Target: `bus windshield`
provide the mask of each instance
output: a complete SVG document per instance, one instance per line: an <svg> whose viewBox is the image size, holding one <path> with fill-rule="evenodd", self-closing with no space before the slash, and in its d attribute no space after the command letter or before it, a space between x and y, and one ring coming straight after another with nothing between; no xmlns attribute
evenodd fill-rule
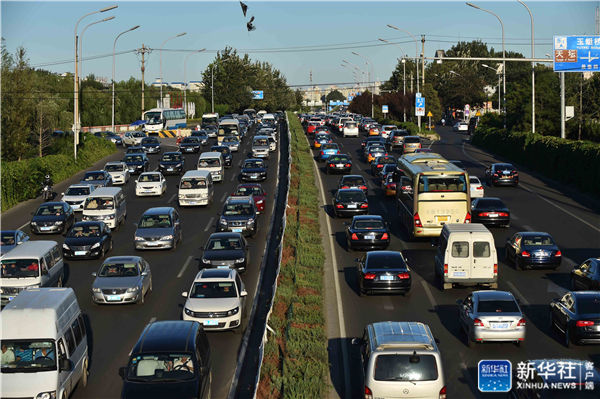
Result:
<svg viewBox="0 0 600 399"><path fill-rule="evenodd" d="M418 193L431 192L459 192L466 193L467 187L465 176L464 174L460 175L449 176L445 175L423 175L419 176Z"/></svg>
<svg viewBox="0 0 600 399"><path fill-rule="evenodd" d="M218 123L218 119L215 115L214 117L203 117L202 120L202 126L209 126L211 125L216 126Z"/></svg>
<svg viewBox="0 0 600 399"><path fill-rule="evenodd" d="M161 114L160 110L155 112L146 112L145 115L145 119L147 123L148 124L156 124L161 123Z"/></svg>

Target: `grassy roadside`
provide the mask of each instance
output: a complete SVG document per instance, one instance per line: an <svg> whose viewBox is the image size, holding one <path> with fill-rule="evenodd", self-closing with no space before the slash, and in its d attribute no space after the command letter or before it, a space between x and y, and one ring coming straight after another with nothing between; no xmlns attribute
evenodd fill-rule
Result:
<svg viewBox="0 0 600 399"><path fill-rule="evenodd" d="M265 344L263 361L257 394L258 398L323 398L327 393L328 358L322 295L324 254L319 227L318 189L315 183L312 155L304 136L304 132L296 115L288 112L291 146L290 184L286 214L286 229L284 234L281 266L277 284L277 291L268 323L275 333L269 335L269 341Z"/></svg>

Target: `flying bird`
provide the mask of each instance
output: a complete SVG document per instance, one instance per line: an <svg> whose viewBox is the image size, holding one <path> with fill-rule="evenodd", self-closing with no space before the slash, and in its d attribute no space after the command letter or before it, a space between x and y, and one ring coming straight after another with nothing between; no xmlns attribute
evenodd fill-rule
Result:
<svg viewBox="0 0 600 399"><path fill-rule="evenodd" d="M248 7L246 4L241 1L240 0L240 5L242 9L244 16L245 18L246 16L246 14Z"/></svg>
<svg viewBox="0 0 600 399"><path fill-rule="evenodd" d="M254 31L256 29L254 25L252 24L255 18L253 15L250 20L247 24L247 27L248 31Z"/></svg>

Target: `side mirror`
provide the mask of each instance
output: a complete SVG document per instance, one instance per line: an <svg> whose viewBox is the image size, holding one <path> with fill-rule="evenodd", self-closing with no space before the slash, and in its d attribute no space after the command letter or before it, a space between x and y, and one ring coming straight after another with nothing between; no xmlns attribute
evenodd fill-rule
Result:
<svg viewBox="0 0 600 399"><path fill-rule="evenodd" d="M63 192L60 194L63 196L66 194Z"/></svg>
<svg viewBox="0 0 600 399"><path fill-rule="evenodd" d="M143 271L141 274L141 276L147 276L148 274L148 272L147 271Z"/></svg>
<svg viewBox="0 0 600 399"><path fill-rule="evenodd" d="M60 360L59 358L59 371L71 371L73 368L73 364L69 359L65 358L61 358Z"/></svg>
<svg viewBox="0 0 600 399"><path fill-rule="evenodd" d="M120 367L118 371L119 376L124 379L127 371L127 367Z"/></svg>
<svg viewBox="0 0 600 399"><path fill-rule="evenodd" d="M247 291L246 290L242 290L240 294L241 297L244 297L248 295Z"/></svg>
<svg viewBox="0 0 600 399"><path fill-rule="evenodd" d="M354 345L363 345L364 343L363 339L361 338L352 338L351 342L353 346Z"/></svg>
<svg viewBox="0 0 600 399"><path fill-rule="evenodd" d="M97 272L95 272L91 273L92 276L95 277L97 276Z"/></svg>
<svg viewBox="0 0 600 399"><path fill-rule="evenodd" d="M188 292L186 291L181 293L182 297L187 298L188 296Z"/></svg>
<svg viewBox="0 0 600 399"><path fill-rule="evenodd" d="M47 269L42 268L41 273L43 275L48 275L49 273Z"/></svg>

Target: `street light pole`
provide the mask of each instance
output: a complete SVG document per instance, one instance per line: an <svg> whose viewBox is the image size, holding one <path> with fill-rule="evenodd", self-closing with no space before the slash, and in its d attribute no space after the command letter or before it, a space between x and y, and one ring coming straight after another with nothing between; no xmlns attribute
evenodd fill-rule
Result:
<svg viewBox="0 0 600 399"><path fill-rule="evenodd" d="M187 61L189 57L189 56L202 52L206 50L205 48L202 49L193 51L186 56L184 60L184 102L184 106L186 117L186 119L188 114L187 97L187 86L188 86L186 74L187 70Z"/></svg>
<svg viewBox="0 0 600 399"><path fill-rule="evenodd" d="M159 55L160 65L160 108L163 108L163 82L162 61L162 51L164 46L169 40L186 35L186 32L183 32L168 38L161 44Z"/></svg>
<svg viewBox="0 0 600 399"><path fill-rule="evenodd" d="M114 41L113 46L112 81L112 116L111 120L112 120L111 126L112 128L111 130L114 134L115 130L115 52L117 40L124 34L137 29L141 26L137 25L124 31L117 35Z"/></svg>
<svg viewBox="0 0 600 399"><path fill-rule="evenodd" d="M79 36L79 51L80 55L79 60L79 73L82 77L82 79L84 78L83 69L83 38L84 34L88 28L96 24L104 22L111 20L115 18L115 16L111 16L91 23L85 26L82 30L80 35Z"/></svg>
<svg viewBox="0 0 600 399"><path fill-rule="evenodd" d="M406 62L405 58L406 54L400 46L399 44L390 42L387 40L380 38L378 40L388 44L393 44L399 47L401 51L401 54L405 54L402 58L401 63L402 61L403 67L403 95L406 96L406 73L405 66ZM404 115L404 122L406 122L406 111L405 107L403 107Z"/></svg>
<svg viewBox="0 0 600 399"><path fill-rule="evenodd" d="M531 70L532 88L532 133L535 133L535 73L535 64L533 61L531 65L532 66ZM526 8L528 12L530 17L531 27L531 58L535 58L534 41L534 21L532 13L528 6L521 0L516 0Z"/></svg>

